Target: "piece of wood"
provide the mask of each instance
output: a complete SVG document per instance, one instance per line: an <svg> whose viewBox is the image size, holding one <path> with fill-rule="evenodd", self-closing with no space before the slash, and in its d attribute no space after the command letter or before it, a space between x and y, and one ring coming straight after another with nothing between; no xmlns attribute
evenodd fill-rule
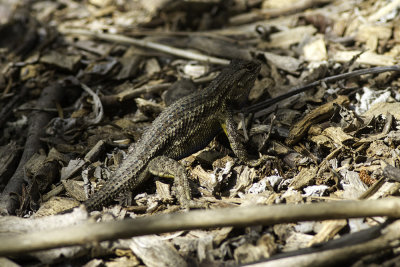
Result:
<svg viewBox="0 0 400 267"><path fill-rule="evenodd" d="M318 107L305 116L302 120L297 123L291 128L288 138L286 139L286 143L290 145L296 144L306 133L311 126L328 118L333 114L334 110L334 104L341 105L346 105L350 102L348 96L339 95L335 100Z"/></svg>
<svg viewBox="0 0 400 267"><path fill-rule="evenodd" d="M0 249L0 256L6 256L53 248L86 244L90 242L97 242L150 234L163 233L181 230L202 229L213 227L222 227L226 226L245 227L253 225L267 225L312 220L321 220L379 216L400 217L400 199L396 198L359 201L345 201L305 204L291 204L268 206L258 206L199 211L193 211L185 213L167 214L118 221L95 223L86 223L79 225L45 231L34 232L20 235L8 235L1 238ZM1 227L7 217L2 217L0 223ZM0 232L8 232L2 227Z"/></svg>

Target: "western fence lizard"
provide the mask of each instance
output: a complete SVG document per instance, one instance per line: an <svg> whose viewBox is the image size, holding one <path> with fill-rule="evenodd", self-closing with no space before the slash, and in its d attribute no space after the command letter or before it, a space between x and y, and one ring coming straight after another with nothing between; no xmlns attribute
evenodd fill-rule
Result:
<svg viewBox="0 0 400 267"><path fill-rule="evenodd" d="M205 89L197 91L179 100L164 110L154 121L149 130L145 132L134 148L127 156L113 175L100 190L83 203L89 211L98 209L112 201L119 193L134 189L146 180L150 174L165 177L174 177L174 184L179 202L183 207L187 208L191 200L191 195L185 168L176 161L190 155L203 148L222 130L226 133L232 149L241 161L250 162L247 153L242 144L232 116L233 107L240 105L246 100L249 92L260 70L260 64L252 61L233 60Z"/></svg>

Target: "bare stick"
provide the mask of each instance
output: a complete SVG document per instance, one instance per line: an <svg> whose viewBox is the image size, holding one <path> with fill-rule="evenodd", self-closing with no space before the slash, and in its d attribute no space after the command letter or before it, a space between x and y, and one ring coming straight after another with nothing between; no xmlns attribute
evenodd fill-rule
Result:
<svg viewBox="0 0 400 267"><path fill-rule="evenodd" d="M396 72L400 72L400 65L393 65L395 66L376 67L367 69L363 69L347 73L337 75L324 78L320 80L311 83L307 85L294 88L289 92L285 94L260 102L248 107L242 109L241 112L245 113L249 113L256 112L264 108L270 107L270 106L299 93L304 92L313 88L323 83L328 83L351 78L367 74L376 74L384 72L389 72L391 71Z"/></svg>
<svg viewBox="0 0 400 267"><path fill-rule="evenodd" d="M349 245L344 244L340 247L331 249L327 248L315 249L320 251L310 253L306 253L290 257L284 257L277 259L268 260L265 262L261 262L254 264L244 265L247 267L260 267L289 266L346 266L351 259L355 259L382 251L386 249L393 249L399 247L400 231L400 220L397 220L381 229L380 230L381 235L371 240L359 244Z"/></svg>
<svg viewBox="0 0 400 267"><path fill-rule="evenodd" d="M102 33L99 33L81 29L71 29L61 28L58 30L64 34L82 35L109 41L121 43L131 44L142 47L149 48L180 57L216 64L227 65L229 64L229 60L213 57L207 56L202 54L189 51L157 43L128 37L123 35Z"/></svg>
<svg viewBox="0 0 400 267"><path fill-rule="evenodd" d="M185 213L167 214L119 221L96 223L91 223L40 232L17 235L2 237L0 244L0 256L10 255L66 246L81 245L91 242L96 242L121 238L183 230L200 229L215 227L235 226L240 227L255 225L268 225L301 221L353 218L371 216L379 216L400 217L400 199L396 198L389 199L354 201L342 201L338 202L305 204L296 205L292 204L268 206L259 206L200 211L193 211Z"/></svg>
<svg viewBox="0 0 400 267"><path fill-rule="evenodd" d="M311 7L319 5L326 4L333 1L331 0L303 0L299 1L294 1L292 4L282 8L272 8L257 10L253 10L248 13L244 13L234 16L229 19L229 23L232 25L241 25L257 21L270 19L275 18L281 16L285 16L298 13L303 11Z"/></svg>
<svg viewBox="0 0 400 267"><path fill-rule="evenodd" d="M24 148L24 151L18 166L15 172L4 189L0 197L0 214L13 214L18 207L19 203L18 197L21 193L24 180L24 167L26 163L42 146L40 139L44 135L44 130L43 130L54 114L41 111L35 111L31 113L29 120L29 125L27 137ZM61 102L64 92L59 83L55 83L43 89L40 97L37 103L37 107L41 109L54 107L56 102Z"/></svg>
<svg viewBox="0 0 400 267"><path fill-rule="evenodd" d="M101 101L104 106L114 106L118 105L122 102L130 100L141 95L141 94L148 93L159 93L166 90L167 89L173 84L171 83L161 83L163 84L148 85L144 85L140 87L136 88L131 88L117 94L111 95L105 95L100 97Z"/></svg>

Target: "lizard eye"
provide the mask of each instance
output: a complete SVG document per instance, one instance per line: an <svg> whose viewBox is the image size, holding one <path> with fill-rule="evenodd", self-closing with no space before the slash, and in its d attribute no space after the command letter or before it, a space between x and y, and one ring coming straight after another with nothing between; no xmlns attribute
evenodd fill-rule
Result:
<svg viewBox="0 0 400 267"><path fill-rule="evenodd" d="M250 72L255 73L253 72L257 72L260 67L260 64L257 62L250 62L247 66L246 70L247 69Z"/></svg>

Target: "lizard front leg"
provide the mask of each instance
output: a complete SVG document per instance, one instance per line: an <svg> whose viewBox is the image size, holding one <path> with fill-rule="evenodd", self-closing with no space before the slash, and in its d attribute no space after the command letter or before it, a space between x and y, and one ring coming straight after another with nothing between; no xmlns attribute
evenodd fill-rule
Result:
<svg viewBox="0 0 400 267"><path fill-rule="evenodd" d="M233 118L231 110L227 107L224 118L221 122L221 125L225 133L228 138L230 145L235 155L244 163L248 165L253 167L258 166L263 162L264 162L268 159L273 159L275 158L270 156L264 155L258 159L254 160L250 159L250 158L243 144L242 139L237 129L237 125Z"/></svg>
<svg viewBox="0 0 400 267"><path fill-rule="evenodd" d="M190 208L191 204L191 193L187 173L184 167L180 163L175 160L165 156L158 156L151 160L148 165L148 169L151 174L161 177L168 178L174 178L174 185L177 197L182 207L186 209Z"/></svg>

